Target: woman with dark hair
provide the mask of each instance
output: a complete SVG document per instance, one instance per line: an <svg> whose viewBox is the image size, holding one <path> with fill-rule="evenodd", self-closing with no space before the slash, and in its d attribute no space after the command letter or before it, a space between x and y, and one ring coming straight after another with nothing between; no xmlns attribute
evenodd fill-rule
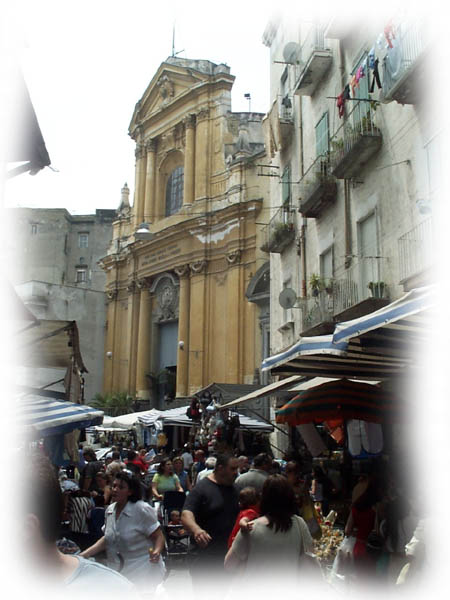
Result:
<svg viewBox="0 0 450 600"><path fill-rule="evenodd" d="M312 551L313 547L312 539L304 520L296 514L297 506L293 489L285 477L281 475L273 475L268 477L263 485L260 504L260 512L262 516L249 524L247 532L242 530L237 535L225 558L225 569L234 570L245 566L245 574L254 577L260 577L266 582L270 576L272 581L277 577L282 579L283 583L292 582L302 573L299 566L301 553Z"/></svg>
<svg viewBox="0 0 450 600"><path fill-rule="evenodd" d="M169 458L165 458L158 464L157 472L154 476L152 482L152 492L155 499L161 501L165 492L170 491L184 492L178 477L173 471L173 463Z"/></svg>
<svg viewBox="0 0 450 600"><path fill-rule="evenodd" d="M188 472L184 468L184 462L181 456L176 456L173 460L173 466L174 474L178 476L181 486L184 492L188 492L192 490L192 486Z"/></svg>
<svg viewBox="0 0 450 600"><path fill-rule="evenodd" d="M161 554L165 546L165 540L154 508L141 500L141 485L139 479L130 470L124 470L116 474L112 488L112 504L105 510L105 521L104 536L80 555L84 558L88 558L106 550L108 565L121 573L136 585L141 591L150 592L163 580L165 569Z"/></svg>

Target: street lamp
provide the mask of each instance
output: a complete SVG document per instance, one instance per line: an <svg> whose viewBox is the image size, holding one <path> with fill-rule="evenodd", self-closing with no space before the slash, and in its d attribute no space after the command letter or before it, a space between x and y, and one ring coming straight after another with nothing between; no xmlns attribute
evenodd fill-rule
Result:
<svg viewBox="0 0 450 600"><path fill-rule="evenodd" d="M135 237L136 241L140 240L141 241L147 241L151 240L154 236L154 234L150 232L149 226L150 224L146 222L144 222L139 225L137 230L135 232Z"/></svg>

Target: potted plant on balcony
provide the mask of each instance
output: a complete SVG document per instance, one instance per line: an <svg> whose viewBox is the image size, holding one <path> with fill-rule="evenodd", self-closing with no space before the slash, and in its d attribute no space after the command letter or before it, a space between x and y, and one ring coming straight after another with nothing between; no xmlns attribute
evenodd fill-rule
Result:
<svg viewBox="0 0 450 600"><path fill-rule="evenodd" d="M309 284L312 292L313 297L317 297L324 286L324 282L323 281L318 274L314 273L312 273L309 280Z"/></svg>
<svg viewBox="0 0 450 600"><path fill-rule="evenodd" d="M334 285L334 281L331 277L329 280L325 282L324 287L325 290L328 295L332 295L333 293Z"/></svg>
<svg viewBox="0 0 450 600"><path fill-rule="evenodd" d="M386 285L384 282L380 281L373 281L369 282L368 287L371 291L372 297L377 298L383 298L385 293Z"/></svg>

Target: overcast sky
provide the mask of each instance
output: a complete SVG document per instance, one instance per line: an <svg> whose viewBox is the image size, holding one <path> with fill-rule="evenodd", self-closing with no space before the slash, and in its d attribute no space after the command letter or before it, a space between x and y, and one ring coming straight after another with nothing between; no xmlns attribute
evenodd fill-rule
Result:
<svg viewBox="0 0 450 600"><path fill-rule="evenodd" d="M243 94L251 93L251 111L266 112L269 105L269 49L262 44L262 35L271 15L281 8L294 18L299 9L304 14L319 9L326 14L337 5L331 1L275 2L271 0L229 0L225 2L210 0L159 2L151 0L77 0L13 0L3 15L4 31L17 38L24 73L54 171L47 168L34 176L23 174L8 181L5 186L5 206L64 207L75 213L89 213L98 208L118 208L121 189L125 181L134 193L134 143L128 135L128 127L135 106L161 63L171 54L173 26L175 22L175 49L181 57L226 62L236 79L232 93L232 110L245 112L250 107ZM348 0L339 4L339 15L354 17L355 10L365 19L361 4ZM384 0L376 5L381 12L394 3Z"/></svg>
<svg viewBox="0 0 450 600"><path fill-rule="evenodd" d="M67 2L61 1L16 2L9 12L15 19L18 43L27 44L21 52L23 69L38 119L55 172L47 168L33 177L26 174L11 179L6 183L5 198L7 206L64 207L76 213L92 212L97 208L117 208L120 200L120 190L125 181L134 190L134 143L128 135L128 127L135 106L161 63L172 53L172 29L175 21L175 51L182 57L208 60L227 63L236 79L232 94L232 110L248 111L249 105L243 93L251 92L251 111L267 112L269 89L269 49L262 44L262 35L269 18L271 2L173 2L169 3L138 0L123 2L89 1Z"/></svg>

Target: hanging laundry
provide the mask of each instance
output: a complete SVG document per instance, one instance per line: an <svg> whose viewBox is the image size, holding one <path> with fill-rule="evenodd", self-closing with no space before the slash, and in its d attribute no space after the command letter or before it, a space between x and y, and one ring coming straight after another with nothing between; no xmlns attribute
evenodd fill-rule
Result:
<svg viewBox="0 0 450 600"><path fill-rule="evenodd" d="M345 93L341 93L337 98L336 107L337 105L339 118L342 118L344 115L344 110L345 102L343 97Z"/></svg>
<svg viewBox="0 0 450 600"><path fill-rule="evenodd" d="M353 75L353 76L350 82L350 85L352 89L352 94L354 98L355 96L355 89L359 87L359 83L356 79L356 75Z"/></svg>
<svg viewBox="0 0 450 600"><path fill-rule="evenodd" d="M359 84L359 82L365 75L365 65L362 65L358 67L358 68L355 75L357 83Z"/></svg>
<svg viewBox="0 0 450 600"><path fill-rule="evenodd" d="M394 26L393 25L391 20L386 26L384 29L384 35L386 39L389 48L393 48L392 40L396 39L395 38Z"/></svg>
<svg viewBox="0 0 450 600"><path fill-rule="evenodd" d="M349 84L347 84L344 89L344 90L337 98L336 107L337 105L339 118L342 118L344 115L345 102L349 99L351 98L350 92L350 88Z"/></svg>
<svg viewBox="0 0 450 600"><path fill-rule="evenodd" d="M383 46L383 40L384 38L383 33L380 33L377 39L377 41L376 43L379 48L382 48Z"/></svg>
<svg viewBox="0 0 450 600"><path fill-rule="evenodd" d="M374 65L373 74L373 78L369 93L372 93L374 90L375 81L376 81L378 89L382 87L380 79L378 65L380 60L376 59Z"/></svg>
<svg viewBox="0 0 450 600"><path fill-rule="evenodd" d="M368 54L368 64L369 68L373 70L375 66L375 46L373 46L370 50Z"/></svg>

